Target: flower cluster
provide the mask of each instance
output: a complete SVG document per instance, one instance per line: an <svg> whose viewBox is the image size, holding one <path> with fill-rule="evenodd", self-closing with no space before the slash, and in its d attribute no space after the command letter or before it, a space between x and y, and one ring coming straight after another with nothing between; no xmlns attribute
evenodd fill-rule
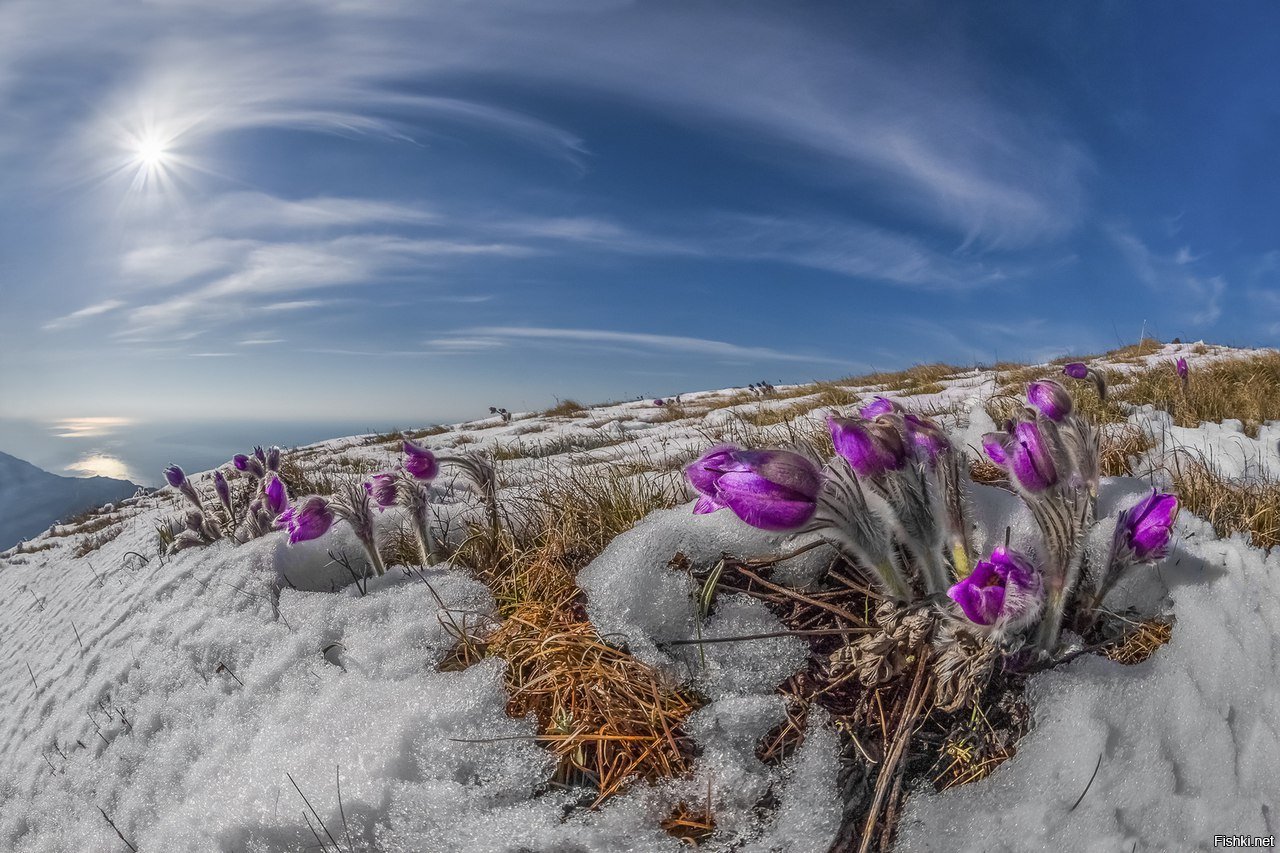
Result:
<svg viewBox="0 0 1280 853"><path fill-rule="evenodd" d="M751 450L729 445L714 446L685 470L698 496L693 512L709 513L727 509L747 524L766 530L816 534L841 552L900 614L930 607L946 628L936 633L956 648L1020 647L1032 641L1042 655L1054 654L1067 604L1085 613L1095 608L1121 575L1132 566L1157 561L1166 554L1178 505L1176 496L1156 493L1118 515L1110 555L1103 565L1089 566L1084 543L1094 525L1099 478L1099 430L1076 411L1070 392L1056 380L1044 379L1028 385L1025 405L1002 429L983 437L984 453L1006 472L1011 489L1029 506L1043 541L1028 554L1002 545L980 560L972 544L969 501L973 488L964 457L938 423L885 397L874 398L853 415L827 418L835 456L823 465L796 449ZM893 644L883 637L859 640L846 656L866 673L883 672L886 657L866 654L873 646ZM1095 378L1100 393L1105 393L1105 379L1083 364L1067 366L1068 377ZM953 682L962 667L953 660L947 664ZM887 611L881 622L897 625L902 620Z"/></svg>
<svg viewBox="0 0 1280 853"><path fill-rule="evenodd" d="M362 483L346 483L335 496L327 497L313 495L300 500L289 510L275 519L275 527L287 530L289 544L320 538L337 522L347 522L363 546L374 574L385 574L385 567L378 548L374 508L380 513L394 506L404 507L416 535L422 566L435 565L439 559L438 548L431 528L430 495L429 485L439 474L442 463L452 463L465 472L484 498L491 526L497 524L496 477L491 464L482 456L438 456L427 448L406 439L402 441L403 457L393 470L374 474Z"/></svg>
<svg viewBox="0 0 1280 853"><path fill-rule="evenodd" d="M231 482L222 469L216 469L212 476L214 495L217 501L207 506L196 487L179 466L171 464L164 472L166 481L188 500L194 507L183 520L183 527L170 546L171 552L206 544L226 537L238 542L264 535L272 530L274 520L290 508L288 490L280 476L281 448L274 446L268 449L257 446L252 455L236 454L230 464L248 484L238 497L233 494Z"/></svg>

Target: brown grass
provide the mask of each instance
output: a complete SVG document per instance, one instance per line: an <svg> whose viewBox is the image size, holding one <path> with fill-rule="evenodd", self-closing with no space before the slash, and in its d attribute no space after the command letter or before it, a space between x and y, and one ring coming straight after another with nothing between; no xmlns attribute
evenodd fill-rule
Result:
<svg viewBox="0 0 1280 853"><path fill-rule="evenodd" d="M1173 625L1172 620L1159 618L1142 621L1136 629L1126 635L1119 643L1107 647L1103 652L1105 656L1112 660L1125 665L1133 665L1145 661L1159 648L1168 642L1172 635Z"/></svg>
<svg viewBox="0 0 1280 853"><path fill-rule="evenodd" d="M1132 423L1104 425L1100 449L1100 468L1103 476L1135 476L1136 472L1133 462L1152 448L1153 442L1140 427Z"/></svg>
<svg viewBox="0 0 1280 853"><path fill-rule="evenodd" d="M1247 434L1256 436L1259 425L1267 421L1280 420L1280 352L1273 351L1256 355L1199 363L1190 359L1190 382L1184 391L1171 362L1136 371L1114 387L1113 395L1117 400L1136 405L1150 404L1171 414L1176 426L1197 427L1203 422L1221 422L1228 419L1240 419Z"/></svg>
<svg viewBox="0 0 1280 853"><path fill-rule="evenodd" d="M49 533L49 537L64 537L85 534L94 534L116 523L121 520L119 516L112 514L97 514L99 510L95 508L78 514L65 523L53 526Z"/></svg>
<svg viewBox="0 0 1280 853"><path fill-rule="evenodd" d="M539 721L539 741L558 757L557 781L566 784L589 782L597 789L596 805L634 778L653 781L686 771L692 747L681 726L696 706L691 697L664 684L658 672L625 652L606 645L589 621L581 616L568 600L550 601L526 600L486 640L488 653L504 658L508 663L509 713L516 718L532 713ZM548 564L543 570L554 574L559 568ZM571 582L563 591L568 596L574 591Z"/></svg>
<svg viewBox="0 0 1280 853"><path fill-rule="evenodd" d="M670 815L661 822L662 828L671 835L693 847L699 846L714 834L716 823L711 804L711 791L709 785L706 799L703 803L693 804L682 801L675 806Z"/></svg>
<svg viewBox="0 0 1280 853"><path fill-rule="evenodd" d="M1177 493L1184 507L1210 522L1218 535L1224 537L1236 533L1247 533L1255 546L1268 549L1280 544L1280 478L1257 476L1241 479L1229 479L1203 458L1179 453L1167 468L1172 480L1173 491Z"/></svg>
<svg viewBox="0 0 1280 853"><path fill-rule="evenodd" d="M125 526L121 524L118 526L109 528L93 535L88 536L76 544L73 550L73 555L79 559L99 549L104 545L112 541L122 534Z"/></svg>
<svg viewBox="0 0 1280 853"><path fill-rule="evenodd" d="M691 695L667 683L656 670L604 641L587 618L580 591L575 584L576 573L602 551L609 542L655 509L672 506L684 499L684 490L676 475L642 478L625 478L610 467L549 469L533 494L513 501L505 510L511 522L496 542L474 532L454 559L472 570L493 592L502 622L490 633L474 641L487 654L508 661L509 712L518 718L532 713L539 722L539 741L558 757L557 782L591 784L597 791L596 804L634 779L656 780L686 771L692 752L682 726L697 704Z"/></svg>
<svg viewBox="0 0 1280 853"><path fill-rule="evenodd" d="M586 417L584 405L572 399L565 399L563 400L558 400L556 405L540 413L541 416L548 417Z"/></svg>

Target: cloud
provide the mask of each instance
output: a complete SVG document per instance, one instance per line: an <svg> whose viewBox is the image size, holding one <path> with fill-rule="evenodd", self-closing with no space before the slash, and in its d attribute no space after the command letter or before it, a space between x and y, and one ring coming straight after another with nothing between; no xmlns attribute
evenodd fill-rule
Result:
<svg viewBox="0 0 1280 853"><path fill-rule="evenodd" d="M1193 325L1209 325L1219 320L1222 314L1222 300L1227 290L1227 280L1221 275L1207 275L1193 271L1193 266L1204 257L1191 255L1189 247L1182 247L1169 256L1156 252L1123 225L1114 224L1103 229L1106 235L1116 247L1133 273L1148 289L1165 295L1172 303L1189 307L1182 320Z"/></svg>
<svg viewBox="0 0 1280 853"><path fill-rule="evenodd" d="M50 331L63 329L77 325L85 319L102 315L123 307L127 303L117 299L110 299L91 305L45 323L43 328Z"/></svg>
<svg viewBox="0 0 1280 853"><path fill-rule="evenodd" d="M823 185L842 184L869 200L968 242L1009 248L1057 238L1080 222L1090 158L1060 125L1046 101L1004 90L999 99L953 28L923 28L916 40L884 39L872 15L859 31L834 33L817 14L750 5L665 7L642 4L593 5L528 3L464 4L388 0L378 3L302 3L293 17L253 4L152 4L9 0L0 29L0 106L37 103L3 142L20 149L24 140L68 139L51 156L102 174L130 162L130 138L157 134L195 166L212 139L251 128L288 128L420 142L457 124L513 139L583 167L587 148L576 132L496 102L461 94L471 81L506 83L568 95L587 92L734 140L734 150L771 161ZM72 72L87 65L112 71L84 77L82 98L100 105L91 117L75 117L57 95L58 78L40 78L31 69L59 67ZM116 139L116 150L104 150L105 139Z"/></svg>
<svg viewBox="0 0 1280 853"><path fill-rule="evenodd" d="M771 348L742 346L722 341L690 337L602 330L543 327L501 326L486 326L463 330L460 334L501 339L538 340L590 345L625 345L663 353L682 353L735 361L783 361L848 365L846 361L824 357L782 352Z"/></svg>
<svg viewBox="0 0 1280 853"><path fill-rule="evenodd" d="M251 232L256 235L277 230L349 228L379 224L418 225L434 221L438 218L437 214L416 206L364 198L318 197L288 200L262 192L228 192L215 197L199 211L202 228L220 234Z"/></svg>

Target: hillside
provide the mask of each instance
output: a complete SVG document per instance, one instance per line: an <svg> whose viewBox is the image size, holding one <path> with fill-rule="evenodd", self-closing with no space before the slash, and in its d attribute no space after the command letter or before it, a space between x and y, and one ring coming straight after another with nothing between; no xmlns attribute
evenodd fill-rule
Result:
<svg viewBox="0 0 1280 853"><path fill-rule="evenodd" d="M8 454L0 452L0 547L8 547L21 540L36 536L55 522L96 507L132 496L140 487L128 481L102 477L77 478L55 475Z"/></svg>
<svg viewBox="0 0 1280 853"><path fill-rule="evenodd" d="M1182 849L1222 833L1272 833L1280 746L1274 710L1280 702L1280 550L1268 550L1280 524L1280 417L1249 395L1280 354L1193 345L1145 345L1088 360L1111 384L1105 401L1074 385L1077 409L1099 420L1104 435L1098 518L1131 506L1155 486L1181 494L1169 556L1125 578L1105 600L1116 622L1141 628L1096 645L1065 630L1069 658L993 682L985 700L954 715L929 709L892 785L877 786L879 769L897 757L867 734L910 714L912 678L864 693L822 679L831 649L870 622L866 580L810 535L749 528L727 509L699 515L680 470L713 445L832 449L824 418L884 396L937 419L971 472L964 485L979 554L1003 544L1034 552L1035 524L979 448L1029 378L1062 375L1061 364L965 369L934 366L819 385L696 392L668 400L577 406L410 432L439 457L430 524L447 559L431 567L418 558L410 515L398 505L373 515L384 576L365 577L362 543L347 522L291 547L283 531L167 552L188 507L174 488L126 501L58 537L45 533L0 561L0 672L0 848L27 853L68 850L403 851L644 851L800 851L855 850L872 797L897 823L895 850ZM292 496L331 493L402 462L400 435L343 437L286 452L279 471ZM497 512L491 513L470 469L448 459L480 451L494 460ZM207 507L216 501L208 472L190 477ZM1177 356L1191 362L1190 386L1167 377ZM226 465L237 507L249 484Z"/></svg>

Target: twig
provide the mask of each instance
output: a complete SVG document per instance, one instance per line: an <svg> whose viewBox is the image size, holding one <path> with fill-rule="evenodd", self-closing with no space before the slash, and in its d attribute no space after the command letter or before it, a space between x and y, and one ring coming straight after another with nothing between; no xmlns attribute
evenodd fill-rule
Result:
<svg viewBox="0 0 1280 853"><path fill-rule="evenodd" d="M316 820L324 830L325 834L333 844L335 848L340 850L339 845L327 828L325 824L291 775L286 771L286 775L293 785ZM321 843L323 850L323 841ZM317 834L317 841L319 839Z"/></svg>
<svg viewBox="0 0 1280 853"><path fill-rule="evenodd" d="M84 650L83 642L77 628L72 619L71 623L77 639L77 641L82 651Z"/></svg>
<svg viewBox="0 0 1280 853"><path fill-rule="evenodd" d="M760 584L770 590L810 605L823 609L859 626L866 627L867 623L846 609L815 599L780 585L774 584L762 578L739 563L735 567L751 580Z"/></svg>
<svg viewBox="0 0 1280 853"><path fill-rule="evenodd" d="M39 687L29 662L24 661L25 664L28 670L34 687L37 693L39 692Z"/></svg>
<svg viewBox="0 0 1280 853"><path fill-rule="evenodd" d="M227 673L240 684L244 688L244 684L229 667L227 667L225 663L220 661L214 673L220 673L225 671Z"/></svg>
<svg viewBox="0 0 1280 853"><path fill-rule="evenodd" d="M96 806L104 818L116 833L120 839L124 842L133 853L137 853L137 848L125 837L121 831L103 809L99 806Z"/></svg>
<svg viewBox="0 0 1280 853"><path fill-rule="evenodd" d="M743 641L792 636L810 636L843 635L861 633L871 630L866 628L849 627L844 628L809 629L801 630L787 630L747 635L723 637L705 637L696 639L678 640L672 640L657 644L670 646L683 645L691 645Z"/></svg>
<svg viewBox="0 0 1280 853"><path fill-rule="evenodd" d="M338 801L340 813L349 850L354 853L354 845L351 839L349 828L345 814L341 793L340 766L335 765L335 773Z"/></svg>
<svg viewBox="0 0 1280 853"><path fill-rule="evenodd" d="M927 655L918 654L919 661L910 691L903 707L903 714L899 721L891 746L879 773L872 802L857 853L866 853L870 851L881 803L892 779L896 776L897 764L902 759L913 731L916 719L929 692L922 688L926 681Z"/></svg>
<svg viewBox="0 0 1280 853"><path fill-rule="evenodd" d="M1082 801L1090 788L1100 768L1101 762L1103 757L1103 753L1100 753L1094 770L1085 788L1075 802L1068 811L1069 813L1074 811Z"/></svg>

